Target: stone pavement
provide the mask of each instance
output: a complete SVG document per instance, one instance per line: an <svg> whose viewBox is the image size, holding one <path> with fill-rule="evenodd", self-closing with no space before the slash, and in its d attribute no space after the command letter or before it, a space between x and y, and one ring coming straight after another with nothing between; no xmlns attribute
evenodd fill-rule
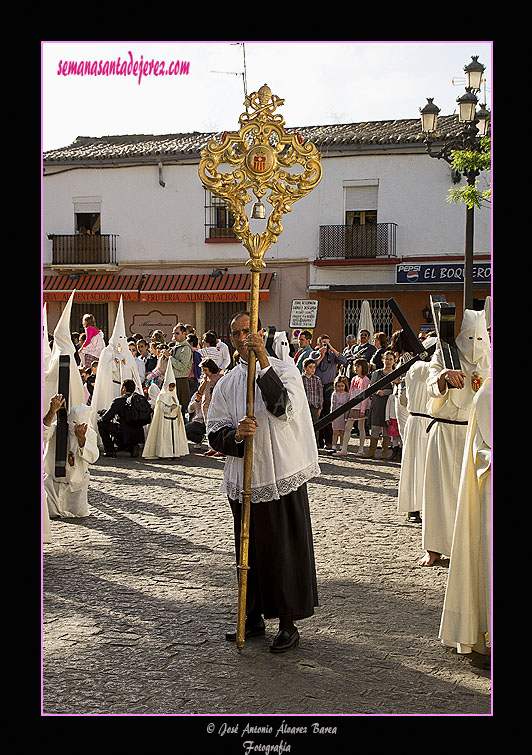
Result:
<svg viewBox="0 0 532 755"><path fill-rule="evenodd" d="M300 622L301 644L285 654L273 655L267 650L278 623L268 620L266 637L247 641L241 653L223 637L235 625L237 597L231 518L227 499L218 491L224 460L193 453L176 460L148 460L119 455L117 459L101 458L91 469L89 500L91 514L87 519L51 521L53 542L43 546L43 715L65 714L152 715L208 714L213 716L262 714L314 716L378 715L401 714L491 714L490 672L482 668L483 655L460 656L452 649L443 647L437 638L448 569L443 565L423 569L417 565L421 552L421 524L410 524L396 510L396 495L400 466L396 463L356 458L336 459L320 452L322 475L309 483L320 604L313 617ZM220 745L226 719L214 718Z"/></svg>

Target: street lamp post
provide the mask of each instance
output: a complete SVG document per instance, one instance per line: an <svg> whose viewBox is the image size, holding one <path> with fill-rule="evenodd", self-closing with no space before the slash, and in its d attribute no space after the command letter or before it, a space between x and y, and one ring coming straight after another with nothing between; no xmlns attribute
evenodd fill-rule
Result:
<svg viewBox="0 0 532 755"><path fill-rule="evenodd" d="M437 123L440 110L434 103L432 98L428 98L426 105L420 109L422 129L426 135L425 142L430 157L445 160L448 164L452 164L452 152L456 150L469 150L475 152L481 152L481 140L488 132L490 114L483 103L478 111L476 108L478 101L476 94L480 89L485 66L478 62L478 56L472 56L472 61L463 68L466 75L466 84L465 91L457 100L459 107L459 121L465 125L460 133L443 143L439 151L433 151L433 144L438 140ZM474 208L467 206L466 213L464 264L464 309L473 309L473 251L474 229ZM473 168L464 173L468 185L474 186L480 170Z"/></svg>

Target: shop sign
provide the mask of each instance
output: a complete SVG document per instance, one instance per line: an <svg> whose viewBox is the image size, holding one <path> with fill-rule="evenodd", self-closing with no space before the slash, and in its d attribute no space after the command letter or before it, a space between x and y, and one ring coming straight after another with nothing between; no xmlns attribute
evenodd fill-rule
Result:
<svg viewBox="0 0 532 755"><path fill-rule="evenodd" d="M200 290L198 291L157 291L153 292L145 291L140 291L140 302L229 302L250 301L250 291L208 291ZM260 301L269 301L269 291L260 291L259 298Z"/></svg>
<svg viewBox="0 0 532 755"><path fill-rule="evenodd" d="M442 263L429 265L419 264L401 264L396 266L396 284L427 284L464 283L464 267L463 263L457 263L443 264ZM482 283L491 284L491 263L473 263L473 282L478 284Z"/></svg>
<svg viewBox="0 0 532 755"><path fill-rule="evenodd" d="M292 328L311 329L315 327L317 319L319 300L315 299L308 299L304 300L293 300L291 309L289 326Z"/></svg>

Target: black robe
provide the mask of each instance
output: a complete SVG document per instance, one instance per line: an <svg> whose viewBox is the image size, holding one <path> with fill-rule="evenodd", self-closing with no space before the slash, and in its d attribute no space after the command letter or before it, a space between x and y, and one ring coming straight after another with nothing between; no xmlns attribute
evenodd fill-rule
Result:
<svg viewBox="0 0 532 755"><path fill-rule="evenodd" d="M292 620L302 619L313 615L318 602L317 584L311 524L306 483L293 492L278 499L266 502L251 503L250 514L246 613L250 622L255 622L261 614L267 619L281 617ZM281 381L272 368L256 381L268 410L276 416L281 416L286 409L287 393ZM227 426L209 434L208 439L212 448L226 455L244 457L244 443L235 443L236 428ZM238 563L240 553L241 501L229 499L233 515L236 559Z"/></svg>

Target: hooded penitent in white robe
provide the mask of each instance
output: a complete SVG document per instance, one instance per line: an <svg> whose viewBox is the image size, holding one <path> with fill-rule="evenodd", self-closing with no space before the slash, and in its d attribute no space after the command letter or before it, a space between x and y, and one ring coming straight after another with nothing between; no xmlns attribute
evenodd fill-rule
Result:
<svg viewBox="0 0 532 755"><path fill-rule="evenodd" d="M60 356L66 355L70 356L69 389L69 397L67 409L85 402L85 390L81 376L75 360L75 347L72 341L70 325L71 311L75 292L73 292L68 300L54 331L54 338L53 349L49 348L48 335L47 313L45 305L43 312L43 386L41 411L44 416L49 409L51 398L58 393L59 363ZM42 516L43 542L48 543L52 542L49 513L45 490L42 490ZM46 442L48 427L43 432L43 447Z"/></svg>
<svg viewBox="0 0 532 755"><path fill-rule="evenodd" d="M317 450L310 412L300 373L293 362L268 356L272 368L281 380L288 393L288 404L285 413L279 418L267 411L260 389L256 390L254 413L258 426L253 441L252 490L251 503L274 500L298 489L301 485L320 473ZM237 427L239 421L246 416L247 364L241 360L238 365L218 381L213 391L207 417L207 435L225 427ZM239 500L243 485L243 458L227 455L221 489L230 499ZM257 369L257 377L261 377L269 368L263 370Z"/></svg>
<svg viewBox="0 0 532 755"><path fill-rule="evenodd" d="M174 458L187 455L189 451L183 418L175 387L171 391L169 385L175 382L174 372L169 359L165 375L163 386L156 397L154 413L149 429L142 455L145 458Z"/></svg>
<svg viewBox="0 0 532 755"><path fill-rule="evenodd" d="M428 436L426 431L430 421L427 409L428 399L427 383L429 375L429 361L420 360L413 364L405 375L405 391L408 415L404 428L402 439L403 447L398 493L398 512L422 511L423 489ZM436 342L436 338L427 338L423 344L427 348Z"/></svg>
<svg viewBox="0 0 532 755"><path fill-rule="evenodd" d="M43 310L43 381L48 369L52 353L49 343L49 337L47 321L47 307L45 303ZM42 521L43 543L51 543L52 541L50 522L48 508L46 502L45 492L43 486L42 493Z"/></svg>
<svg viewBox="0 0 532 755"><path fill-rule="evenodd" d="M436 351L431 361L428 383L428 412L432 417L446 419L463 424L454 424L437 421L433 423L428 435L423 501L422 545L425 550L450 556L452 544L458 493L468 421L473 399L482 382L490 375L491 363L490 343L483 311L465 310L461 328L456 340L462 371L466 376L463 389L446 387L441 395L437 383L438 377L445 368L440 349Z"/></svg>
<svg viewBox="0 0 532 755"><path fill-rule="evenodd" d="M87 405L83 404L71 408L68 414L68 427L66 477L56 478L54 474L55 466L55 446L57 422L53 422L50 427L43 426L43 437L45 441L44 464L44 488L50 517L84 517L89 515L88 498L89 465L97 461L99 454L96 433L89 423L89 416L92 410ZM81 449L74 428L76 424L88 424L85 439L85 444Z"/></svg>
<svg viewBox="0 0 532 755"><path fill-rule="evenodd" d="M456 647L459 653L468 653L474 650L481 653L486 653L486 634L490 632L491 620L491 378L487 378L475 396L468 426L458 498L455 526L448 577L439 635L443 644Z"/></svg>
<svg viewBox="0 0 532 755"><path fill-rule="evenodd" d="M91 406L94 410L93 416L93 428L97 428L98 410L108 410L113 400L119 396L123 380L132 379L135 383L137 392L143 394L141 381L135 359L128 346L126 334L123 310L123 301L121 297L115 321L114 329L108 344L100 353Z"/></svg>

